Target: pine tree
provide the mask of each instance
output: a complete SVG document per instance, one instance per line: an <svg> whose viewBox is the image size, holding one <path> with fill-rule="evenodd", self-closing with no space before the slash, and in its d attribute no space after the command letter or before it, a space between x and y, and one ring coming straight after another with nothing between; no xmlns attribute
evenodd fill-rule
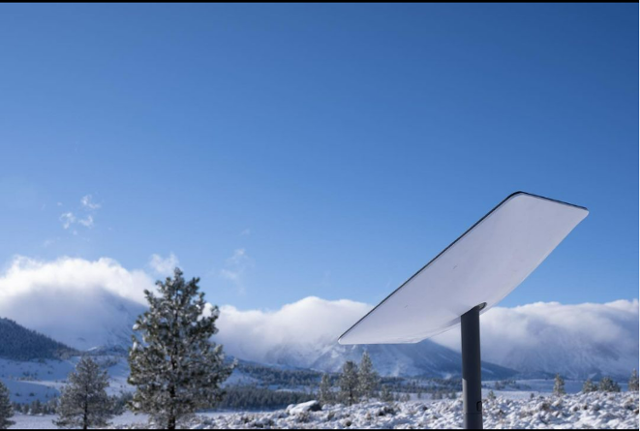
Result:
<svg viewBox="0 0 640 431"><path fill-rule="evenodd" d="M565 382L563 378L558 374L556 374L555 379L553 391L553 394L557 396L561 396L566 394L565 386Z"/></svg>
<svg viewBox="0 0 640 431"><path fill-rule="evenodd" d="M324 405L331 404L334 402L334 394L332 390L331 380L327 374L323 374L320 385L319 392L319 398L320 402Z"/></svg>
<svg viewBox="0 0 640 431"><path fill-rule="evenodd" d="M359 395L363 397L367 400L373 398L379 384L379 378L374 368L370 357L367 351L363 353L358 372L358 389Z"/></svg>
<svg viewBox="0 0 640 431"><path fill-rule="evenodd" d="M0 429L7 429L11 426L16 423L9 419L13 417L14 411L10 399L10 394L8 388L0 380Z"/></svg>
<svg viewBox="0 0 640 431"><path fill-rule="evenodd" d="M604 392L620 392L621 390L619 385L609 377L603 377L600 382L599 385L599 391Z"/></svg>
<svg viewBox="0 0 640 431"><path fill-rule="evenodd" d="M394 401L394 398L392 393L388 385L383 385L382 388L380 395L380 400L384 402L389 403Z"/></svg>
<svg viewBox="0 0 640 431"><path fill-rule="evenodd" d="M148 291L144 291L150 309L138 318L134 330L142 333L142 341L134 336L129 358L131 372L128 382L138 388L129 406L135 413L146 413L160 426L170 429L175 429L180 419L202 409L212 408L221 401L224 393L220 385L231 375L234 365L225 365L225 357L221 346L209 341L218 332L215 323L219 316L219 308L213 307L210 313L206 313L205 293L199 292L198 277L186 283L181 271L176 267L173 279L168 277L164 282L157 282L159 297Z"/></svg>
<svg viewBox="0 0 640 431"><path fill-rule="evenodd" d="M109 385L107 373L94 361L88 357L83 357L77 365L75 371L70 373L68 378L69 382L62 391L58 406L58 419L53 423L60 428L80 428L84 429L95 428L104 428L112 417L111 401L105 390ZM40 404L33 404L32 410L41 409Z"/></svg>
<svg viewBox="0 0 640 431"><path fill-rule="evenodd" d="M358 373L358 367L353 361L347 361L344 365L339 384L340 388L340 401L344 404L349 406L359 402L359 395L358 388L359 384Z"/></svg>
<svg viewBox="0 0 640 431"><path fill-rule="evenodd" d="M43 408L42 404L39 399L37 399L32 402L30 410L30 414L33 415L39 415L43 413Z"/></svg>
<svg viewBox="0 0 640 431"><path fill-rule="evenodd" d="M490 400L496 400L497 398L493 390L490 390L487 396L487 399Z"/></svg>
<svg viewBox="0 0 640 431"><path fill-rule="evenodd" d="M582 392L585 393L589 393L598 391L598 387L591 379L587 379L584 383L583 385Z"/></svg>
<svg viewBox="0 0 640 431"><path fill-rule="evenodd" d="M639 390L639 380L638 373L636 369L635 368L632 372L630 379L628 383L628 390L632 392L638 392Z"/></svg>

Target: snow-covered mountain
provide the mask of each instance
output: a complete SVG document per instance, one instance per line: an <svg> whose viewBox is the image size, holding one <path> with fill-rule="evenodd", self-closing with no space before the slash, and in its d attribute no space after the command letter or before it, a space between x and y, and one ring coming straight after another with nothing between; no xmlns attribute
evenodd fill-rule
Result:
<svg viewBox="0 0 640 431"><path fill-rule="evenodd" d="M545 377L559 372L571 379L597 375L628 376L632 368L638 367L638 300L603 304L564 305L553 303L542 303L513 308L494 308L482 317L483 358L486 378L503 378L511 375L510 368L531 377ZM64 259L59 262L47 263L18 260L0 281L0 315L78 350L128 348L131 342L132 325L145 308L141 290L154 288L152 279L143 273L129 272L113 261L106 259L90 262L79 259ZM370 309L369 305L346 300L332 301L309 297L274 311L241 311L229 306L221 308L220 331L216 338L230 355L253 362L336 372L346 360L360 360L364 347L338 346L336 337ZM452 330L435 340L412 345L368 346L373 362L381 374L389 376L456 376L460 374L459 330Z"/></svg>
<svg viewBox="0 0 640 431"><path fill-rule="evenodd" d="M584 378L590 376L610 375L624 378L638 362L638 331L636 318L635 327L623 326L626 331L620 339L595 341L591 337L579 336L561 329L545 328L544 345L538 342L522 343L510 342L506 337L498 355L491 335L485 336L483 349L490 353L482 358L489 360L483 364L484 379L503 379L515 375L514 370L526 377L535 378L560 373L569 378ZM369 351L376 369L384 376L412 377L416 376L439 377L460 376L461 355L452 349L428 340L415 345L340 346L335 338L323 337L310 342L293 339L267 347L260 357L248 357L247 352L239 341L224 343L226 352L233 356L261 363L331 372L338 371L346 360L359 361L365 348ZM99 299L91 301L91 309L75 313L82 305L73 300L68 301L68 313L62 319L59 312L48 314L46 308L39 308L38 318L11 316L26 327L79 350L102 349L114 347L129 348L133 323L138 315L144 311L144 306L131 300L103 293Z"/></svg>
<svg viewBox="0 0 640 431"><path fill-rule="evenodd" d="M37 315L21 316L11 316L19 323L30 329L34 330L73 348L83 351L116 347L130 348L131 342L132 328L138 316L145 310L144 306L136 302L107 293L103 292L86 304L76 298L68 298L65 302L64 313L59 310L48 312L46 307L38 305Z"/></svg>
<svg viewBox="0 0 640 431"><path fill-rule="evenodd" d="M482 325L483 359L519 371L526 376L541 377L546 373L552 375L559 373L568 378L580 379L605 375L626 379L634 368L638 369L639 355L639 323L638 300L597 304L589 303L573 305L554 303L538 303L512 308L494 308L482 316ZM458 334L444 333L435 340L452 348L459 348Z"/></svg>
<svg viewBox="0 0 640 431"><path fill-rule="evenodd" d="M599 378L605 375L625 380L630 374L631 370L638 367L638 319L633 326L629 326L629 334L616 340L604 340L599 342L559 330L554 333L548 335L544 346L537 345L513 346L500 362L507 366L517 368L523 376L531 376L538 377L545 372L551 375L559 373L566 378L577 379L588 377Z"/></svg>
<svg viewBox="0 0 640 431"><path fill-rule="evenodd" d="M428 340L421 343L412 345L392 345L346 346L340 345L336 342L329 342L325 344L316 344L311 348L302 349L295 345L286 345L275 347L266 354L263 361L272 365L289 366L312 369L325 372L338 372L347 360L359 362L365 350L369 353L376 369L382 376L399 377L419 377L438 378L459 377L461 372L461 355L457 352ZM485 379L504 379L514 376L517 372L497 365L484 362L483 367Z"/></svg>
<svg viewBox="0 0 640 431"><path fill-rule="evenodd" d="M545 332L543 342L515 343L505 338L502 348L497 349L492 345L499 342L490 334L483 339L484 379L502 379L511 377L516 373L529 378L538 378L560 373L568 378L581 378L605 375L625 378L638 360L638 331L636 318L635 325L622 325L625 331L620 339L612 340L604 339L597 342L592 337L578 336L561 328L544 327L538 330ZM248 357L247 352L240 341L224 343L226 352L232 356L266 364L311 369L330 372L338 371L346 360L359 361L365 348L369 351L376 369L384 376L411 377L415 376L438 377L460 376L461 358L457 351L428 340L415 345L341 346L333 337L321 337L310 342L294 339L268 346L259 357ZM103 292L100 298L93 298L90 310L76 311L82 305L73 300L68 301L68 313L62 319L59 312L48 314L45 308L39 308L37 320L29 316L23 320L18 316L11 316L28 328L37 331L78 350L105 349L113 347L129 348L133 324L138 315L144 311L144 306L136 302ZM512 317L517 325L517 316Z"/></svg>
<svg viewBox="0 0 640 431"><path fill-rule="evenodd" d="M142 271L128 271L112 259L102 258L95 261L64 257L54 261L44 262L22 257L16 257L4 274L0 275L0 316L11 319L31 330L35 330L69 346L78 349L85 350L100 346L130 343L130 330L136 317L144 308L144 289L154 289L153 279Z"/></svg>

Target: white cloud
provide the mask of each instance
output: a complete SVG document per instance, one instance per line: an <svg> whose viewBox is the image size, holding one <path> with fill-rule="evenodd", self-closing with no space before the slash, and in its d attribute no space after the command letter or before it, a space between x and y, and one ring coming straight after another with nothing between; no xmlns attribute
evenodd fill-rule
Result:
<svg viewBox="0 0 640 431"><path fill-rule="evenodd" d="M551 373L559 372L569 377L603 370L614 375L625 376L638 362L638 301L623 301L605 304L562 305L557 303L539 303L513 308L494 308L482 316L482 350L483 360L526 372L545 371ZM371 305L347 300L331 301L310 297L273 311L250 310L242 311L230 306L222 307L219 322L220 332L216 337L232 355L260 362L268 362L276 355L281 354L316 357L335 343L341 334L371 309ZM455 350L460 351L460 331L458 327L436 337L433 341Z"/></svg>
<svg viewBox="0 0 640 431"><path fill-rule="evenodd" d="M96 210L100 208L102 206L99 204L94 202L91 194L88 195L86 195L81 198L81 203L82 207L88 210Z"/></svg>
<svg viewBox="0 0 640 431"><path fill-rule="evenodd" d="M42 247L46 248L51 246L56 243L59 239L60 238L50 238L42 242Z"/></svg>
<svg viewBox="0 0 640 431"><path fill-rule="evenodd" d="M240 234L242 236L249 236L251 234L251 230L248 228L244 229Z"/></svg>
<svg viewBox="0 0 640 431"><path fill-rule="evenodd" d="M80 203L81 203L80 210L86 216L77 215L72 212L64 212L59 218L64 229L67 230L75 224L79 224L84 227L89 229L94 227L95 222L93 214L102 206L94 202L91 195L86 195L81 198ZM77 230L73 230L72 232L75 236L78 234ZM57 206L61 207L62 203L58 201Z"/></svg>
<svg viewBox="0 0 640 431"><path fill-rule="evenodd" d="M17 256L12 261L4 273L0 277L0 306L13 299L25 295L41 295L59 293L65 296L72 295L85 295L106 292L133 301L144 303L143 289L154 287L153 280L143 271L135 270L131 271L124 268L116 261L107 257L92 261L79 258L64 257L51 261L42 261L21 256Z"/></svg>
<svg viewBox="0 0 640 431"><path fill-rule="evenodd" d="M83 219L78 220L78 223L88 228L92 228L94 225L94 220L92 215L89 215Z"/></svg>
<svg viewBox="0 0 640 431"><path fill-rule="evenodd" d="M253 261L247 254L245 249L241 248L235 250L232 256L226 260L223 268L219 270L219 275L223 278L232 282L240 294L245 294L246 290L244 282L246 273L253 265Z"/></svg>
<svg viewBox="0 0 640 431"><path fill-rule="evenodd" d="M482 355L484 360L524 371L533 371L540 368L551 370L554 366L558 372L571 376L576 369L605 369L624 376L629 370L630 364L638 364L638 326L639 322L638 301L621 301L603 304L588 303L575 305L565 305L558 303L538 303L512 308L495 307L481 316ZM435 337L434 341L456 350L460 351L460 336L458 328Z"/></svg>
<svg viewBox="0 0 640 431"><path fill-rule="evenodd" d="M245 359L257 361L268 361L267 356L275 349L285 349L293 347L302 356L307 351L316 349L318 345L326 345L337 341L337 338L371 308L369 305L348 300L329 301L314 297L308 297L292 304L288 304L275 311L267 311L257 310L241 311L232 306L222 306L218 324L220 331L215 340L224 344L227 351L234 355Z"/></svg>
<svg viewBox="0 0 640 431"><path fill-rule="evenodd" d="M68 229L76 222L76 218L74 214L70 212L67 212L62 214L59 218L61 222L64 229Z"/></svg>
<svg viewBox="0 0 640 431"><path fill-rule="evenodd" d="M77 258L63 257L53 261L41 261L24 257L16 257L0 276L0 317L10 318L29 328L37 330L58 340L80 348L87 348L110 341L114 338L128 340L131 319L135 317L145 302L143 290L155 290L153 279L143 271L126 269L113 259L103 258L93 261Z"/></svg>
<svg viewBox="0 0 640 431"><path fill-rule="evenodd" d="M93 260L65 257L50 262L16 256L0 275L0 317L8 317L28 327L80 348L87 348L115 337L128 341L131 320L145 307L144 289L155 290L153 278L144 271L126 269L112 258ZM557 303L538 303L512 308L496 307L481 317L483 360L525 371L544 370L569 375L576 370L602 369L620 375L626 375L638 362L638 301L622 300L605 304L564 305ZM275 310L239 310L231 305L223 306L218 324L220 331L216 338L229 353L245 359L268 362L271 354L286 351L290 355L316 355L328 346L333 346L341 334L371 309L371 305L347 300L330 301L314 297L309 297ZM459 351L459 327L438 336L434 341ZM156 255L157 270L169 271L178 262L174 254L166 258ZM243 263L247 259L245 251L240 248L230 259L230 264Z"/></svg>
<svg viewBox="0 0 640 431"><path fill-rule="evenodd" d="M176 267L179 267L179 260L175 254L171 253L168 257L164 258L157 254L153 254L150 259L149 265L155 273L162 275L171 275Z"/></svg>

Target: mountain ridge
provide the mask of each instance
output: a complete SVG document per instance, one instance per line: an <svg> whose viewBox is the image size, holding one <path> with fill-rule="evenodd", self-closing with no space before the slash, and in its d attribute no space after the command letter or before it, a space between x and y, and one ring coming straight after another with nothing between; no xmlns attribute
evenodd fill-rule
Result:
<svg viewBox="0 0 640 431"><path fill-rule="evenodd" d="M233 337L224 339L225 351L231 356L262 364L313 370L333 373L339 371L345 361L350 360L358 362L364 351L369 351L374 365L381 375L392 377L456 378L460 376L461 358L458 351L429 340L413 345L401 345L343 346L338 344L336 338L327 336L308 340L288 339L271 345L260 355L251 355L249 350L244 350L241 342L235 342ZM567 378L580 379L609 375L615 378L626 378L637 361L630 344L610 342L601 345L585 339L574 339L556 328L554 337L548 338L553 342L546 345L534 344L530 346L504 345L509 351L497 360L483 355L483 379L498 380L509 378L546 378L559 372ZM106 294L94 296L95 302L83 303L69 299L70 309L62 322L54 315L40 314L37 320L31 319L32 325L23 325L73 349L86 352L116 350L126 352L130 346L133 325L138 315L147 310L144 305L118 296ZM85 307L75 318L73 307ZM87 318L95 307L97 319ZM624 322L625 328L631 318L627 317ZM553 331L554 327L547 327L545 331Z"/></svg>
<svg viewBox="0 0 640 431"><path fill-rule="evenodd" d="M26 361L50 359L60 359L75 355L78 351L45 335L33 330L28 329L14 321L10 319L0 317L0 358L21 361Z"/></svg>

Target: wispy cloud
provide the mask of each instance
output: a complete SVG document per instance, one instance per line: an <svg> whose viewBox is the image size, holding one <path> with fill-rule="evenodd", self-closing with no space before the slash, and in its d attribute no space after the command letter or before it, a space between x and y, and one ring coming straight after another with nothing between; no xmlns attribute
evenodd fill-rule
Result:
<svg viewBox="0 0 640 431"><path fill-rule="evenodd" d="M99 204L94 202L93 199L92 195L89 194L84 196L81 199L81 203L82 207L88 210L96 210L100 208L102 206Z"/></svg>
<svg viewBox="0 0 640 431"><path fill-rule="evenodd" d="M50 238L42 242L42 247L46 248L51 246L56 243L59 239L60 238Z"/></svg>
<svg viewBox="0 0 640 431"><path fill-rule="evenodd" d="M62 223L63 229L67 230L68 229L76 222L76 218L74 214L71 212L67 212L60 215L59 219Z"/></svg>
<svg viewBox="0 0 640 431"><path fill-rule="evenodd" d="M88 215L88 216L82 219L78 220L78 223L88 228L92 228L94 225L94 220L92 215Z"/></svg>
<svg viewBox="0 0 640 431"><path fill-rule="evenodd" d="M91 195L84 195L80 201L79 214L68 211L60 215L59 219L62 224L63 229L67 230L71 228L74 224L78 224L88 229L93 228L95 224L94 215L101 206L100 204L94 202ZM71 231L75 236L78 232L75 229ZM57 206L62 207L62 203L58 202Z"/></svg>
<svg viewBox="0 0 640 431"><path fill-rule="evenodd" d="M168 257L165 258L158 254L153 254L150 258L149 263L149 267L157 274L166 276L172 274L175 268L179 266L179 260L175 254L171 253Z"/></svg>
<svg viewBox="0 0 640 431"><path fill-rule="evenodd" d="M235 250L232 256L226 260L223 268L219 270L219 275L223 278L232 282L240 294L246 294L245 281L246 272L253 266L253 261L247 254L245 249L241 248Z"/></svg>
<svg viewBox="0 0 640 431"><path fill-rule="evenodd" d="M240 234L240 236L247 236L251 235L251 230L248 228L244 229Z"/></svg>

